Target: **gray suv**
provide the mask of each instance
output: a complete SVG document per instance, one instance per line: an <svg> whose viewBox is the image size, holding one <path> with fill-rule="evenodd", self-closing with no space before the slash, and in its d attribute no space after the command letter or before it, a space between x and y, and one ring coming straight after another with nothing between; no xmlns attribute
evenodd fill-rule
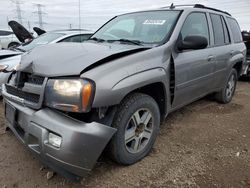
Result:
<svg viewBox="0 0 250 188"><path fill-rule="evenodd" d="M229 13L199 5L195 5L191 7L177 7L173 6L160 9L131 13L118 16L112 19L103 26L87 41L81 44L65 43L37 47L23 56L20 64L12 74L8 83L3 86L3 93L5 105L6 128L10 128L21 142L47 165L56 171L68 177L80 177L90 172L104 150L118 164L130 165L144 158L151 150L158 134L161 121L170 113L188 104L209 94L213 94L220 103L229 103L234 95L237 79L241 73L246 61L246 50L237 21Z"/></svg>

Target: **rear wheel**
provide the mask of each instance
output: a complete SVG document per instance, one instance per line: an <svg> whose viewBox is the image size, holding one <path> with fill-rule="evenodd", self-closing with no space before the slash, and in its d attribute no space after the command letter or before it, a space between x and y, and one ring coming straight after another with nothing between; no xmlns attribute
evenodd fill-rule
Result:
<svg viewBox="0 0 250 188"><path fill-rule="evenodd" d="M236 88L238 75L237 77L237 71L235 69L231 69L233 70L230 73L230 75L225 86L221 91L216 94L216 98L218 102L225 104L231 102L232 99L234 95Z"/></svg>
<svg viewBox="0 0 250 188"><path fill-rule="evenodd" d="M144 94L136 93L127 97L120 105L114 119L113 123L113 127L117 128L117 132L111 141L110 145L111 157L118 163L126 165L135 163L143 158L149 153L152 148L157 136L159 128L160 122L160 113L159 108L157 104L153 98Z"/></svg>

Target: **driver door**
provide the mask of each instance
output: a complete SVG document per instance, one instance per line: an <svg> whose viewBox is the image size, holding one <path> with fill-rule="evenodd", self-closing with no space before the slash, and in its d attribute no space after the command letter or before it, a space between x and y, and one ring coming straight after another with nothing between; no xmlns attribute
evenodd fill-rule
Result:
<svg viewBox="0 0 250 188"><path fill-rule="evenodd" d="M215 69L215 60L212 48L208 47L204 49L196 50L188 50L177 52L174 56L174 61L176 77L176 83L175 98L173 102L173 108L177 108L182 106L193 101L198 98L203 96L211 91L211 88L213 80L213 76ZM209 44L210 42L210 37L208 21L206 13L199 12L195 12L190 14L186 19L182 28L180 35L182 41L186 36L199 35L207 38Z"/></svg>

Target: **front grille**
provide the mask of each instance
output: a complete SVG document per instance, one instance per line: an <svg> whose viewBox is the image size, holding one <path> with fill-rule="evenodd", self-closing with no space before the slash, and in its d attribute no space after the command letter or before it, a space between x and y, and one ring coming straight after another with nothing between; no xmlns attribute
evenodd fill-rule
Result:
<svg viewBox="0 0 250 188"><path fill-rule="evenodd" d="M16 72L16 83L19 87L23 87L24 83L29 83L37 85L42 85L43 83L45 78L40 76L33 75L29 73L22 72L18 72L17 74Z"/></svg>
<svg viewBox="0 0 250 188"><path fill-rule="evenodd" d="M6 84L6 89L7 93L11 94L12 95L16 96L25 100L28 101L35 103L38 103L40 98L40 96L36 94L25 92L20 89L18 89L14 87L7 85Z"/></svg>
<svg viewBox="0 0 250 188"><path fill-rule="evenodd" d="M20 102L18 98L19 98L23 99L23 103L27 106L32 108L37 109L41 108L43 101L44 92L45 88L45 84L47 80L47 78L45 77L34 75L30 73L22 72L17 72L13 74L12 74L10 79L8 83L4 85L6 86L3 90L3 96L6 91L6 97L7 97L11 100L15 101Z"/></svg>
<svg viewBox="0 0 250 188"><path fill-rule="evenodd" d="M32 84L41 85L42 85L44 81L45 78L40 76L30 75L32 74L27 74L27 81L25 81Z"/></svg>

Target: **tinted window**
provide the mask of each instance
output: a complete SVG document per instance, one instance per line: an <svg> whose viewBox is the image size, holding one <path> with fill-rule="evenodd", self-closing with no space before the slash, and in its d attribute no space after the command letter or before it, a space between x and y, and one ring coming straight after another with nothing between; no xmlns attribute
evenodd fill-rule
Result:
<svg viewBox="0 0 250 188"><path fill-rule="evenodd" d="M185 21L185 22L181 31L182 38L184 39L186 36L195 35L203 36L203 37L207 38L207 39L209 43L209 31L208 27L207 20L205 13L193 13L189 15Z"/></svg>
<svg viewBox="0 0 250 188"><path fill-rule="evenodd" d="M234 41L234 42L238 43L236 42L242 42L242 37L241 33L240 28L236 20L231 18L226 19L228 20L229 26L232 32L233 37Z"/></svg>
<svg viewBox="0 0 250 188"><path fill-rule="evenodd" d="M74 42L79 43L84 41L88 39L91 35L89 34L84 34L80 35L75 35L62 40L62 41L59 42Z"/></svg>
<svg viewBox="0 0 250 188"><path fill-rule="evenodd" d="M0 36L5 36L13 34L13 32L0 30Z"/></svg>
<svg viewBox="0 0 250 188"><path fill-rule="evenodd" d="M225 42L226 44L230 43L230 40L228 28L225 21L223 17L221 17L222 19L224 32Z"/></svg>
<svg viewBox="0 0 250 188"><path fill-rule="evenodd" d="M216 46L220 45L224 45L226 43L224 34L223 23L220 15L211 14L211 19L213 28L214 38L214 42Z"/></svg>

